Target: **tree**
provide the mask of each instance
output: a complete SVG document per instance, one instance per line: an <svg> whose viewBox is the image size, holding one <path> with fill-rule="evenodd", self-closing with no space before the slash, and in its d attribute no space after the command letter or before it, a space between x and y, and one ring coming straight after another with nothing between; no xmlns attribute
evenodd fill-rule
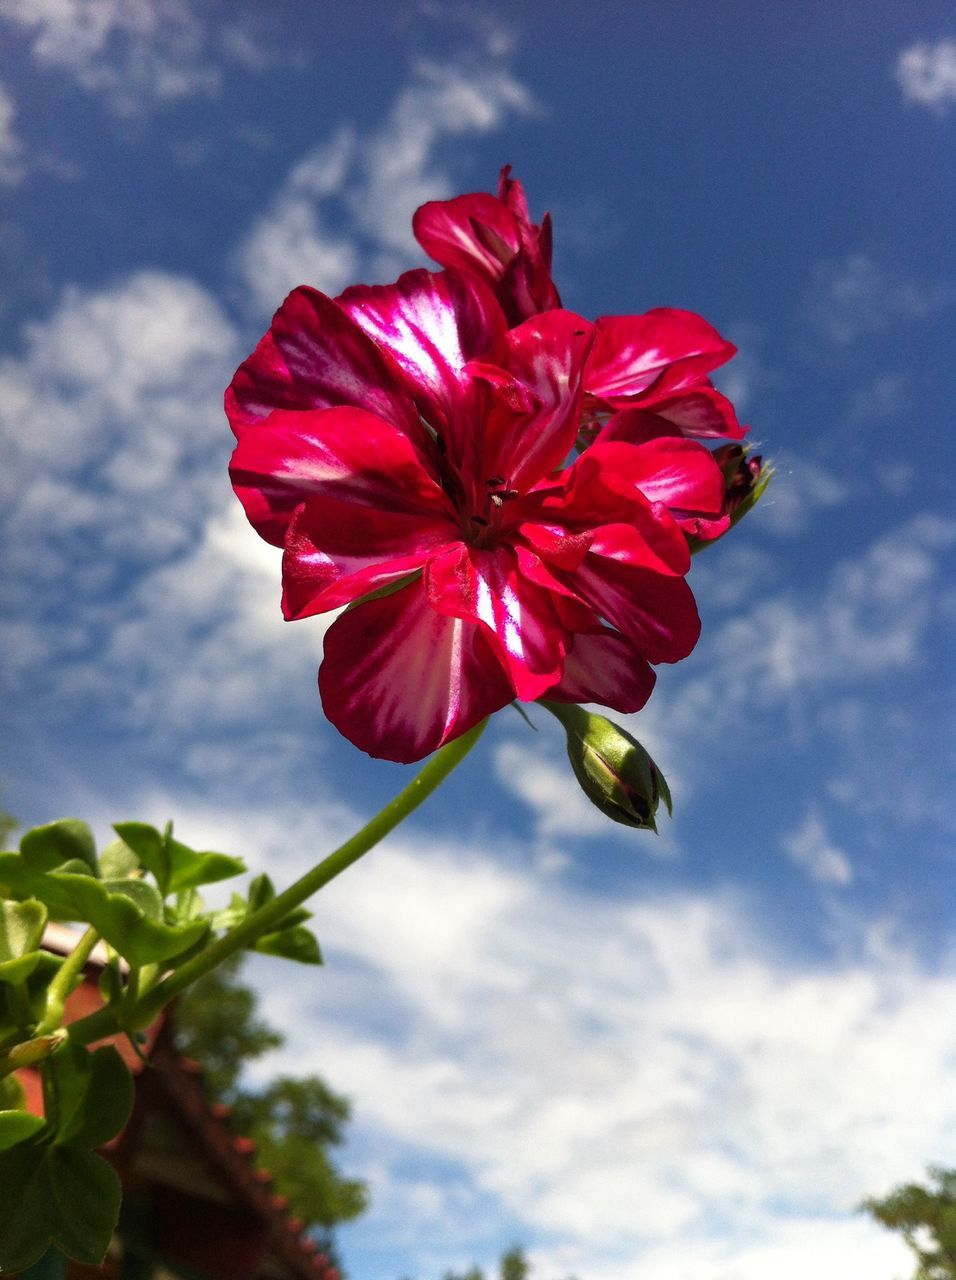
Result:
<svg viewBox="0 0 956 1280"><path fill-rule="evenodd" d="M521 1245L515 1245L501 1256L499 1263L499 1280L529 1280L531 1273L531 1266ZM464 1273L446 1272L442 1280L485 1280L484 1272L476 1266ZM574 1276L567 1279L574 1280Z"/></svg>
<svg viewBox="0 0 956 1280"><path fill-rule="evenodd" d="M326 1253L331 1249L330 1233L337 1223L358 1217L369 1204L366 1184L340 1175L329 1150L342 1142L351 1104L316 1075L278 1077L261 1091L244 1088L240 1081L245 1064L284 1044L284 1037L258 1016L256 994L239 981L240 957L233 958L197 982L175 1007L176 1043L183 1053L201 1063L210 1100L229 1104L234 1130L256 1141L258 1161L273 1174L275 1189L288 1198L290 1211L309 1227L323 1229Z"/></svg>
<svg viewBox="0 0 956 1280"><path fill-rule="evenodd" d="M860 1208L890 1230L898 1231L915 1254L918 1266L912 1280L956 1280L956 1171L932 1167L927 1171L930 1185L904 1184L897 1187L883 1199L871 1198L864 1201Z"/></svg>

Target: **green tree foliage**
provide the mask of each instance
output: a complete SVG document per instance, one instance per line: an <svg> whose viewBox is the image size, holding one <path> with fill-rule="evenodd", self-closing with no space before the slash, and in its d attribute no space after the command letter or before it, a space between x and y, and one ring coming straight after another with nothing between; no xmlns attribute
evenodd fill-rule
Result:
<svg viewBox="0 0 956 1280"><path fill-rule="evenodd" d="M200 980L178 1003L175 1013L177 1044L183 1053L201 1063L210 1100L230 1105L233 1129L257 1142L257 1160L273 1174L275 1189L288 1198L290 1211L310 1226L328 1233L337 1223L357 1218L368 1206L366 1184L342 1176L333 1162L331 1149L341 1143L350 1112L349 1100L337 1094L317 1075L279 1077L261 1091L244 1088L241 1082L244 1065L283 1044L284 1038L258 1016L256 994L239 980L241 961L238 956Z"/></svg>
<svg viewBox="0 0 956 1280"><path fill-rule="evenodd" d="M531 1266L522 1247L515 1245L500 1257L498 1274L499 1280L529 1280L531 1273ZM447 1271L442 1280L486 1280L484 1272L478 1267L473 1267L466 1272L462 1273ZM574 1276L567 1279L574 1280Z"/></svg>
<svg viewBox="0 0 956 1280"><path fill-rule="evenodd" d="M530 1265L521 1246L515 1246L503 1255L500 1261L500 1280L528 1280L530 1273Z"/></svg>
<svg viewBox="0 0 956 1280"><path fill-rule="evenodd" d="M918 1264L913 1280L956 1280L956 1170L929 1168L928 1173L929 1185L907 1184L898 1186L883 1199L869 1198L859 1207L890 1230L899 1232L914 1253Z"/></svg>

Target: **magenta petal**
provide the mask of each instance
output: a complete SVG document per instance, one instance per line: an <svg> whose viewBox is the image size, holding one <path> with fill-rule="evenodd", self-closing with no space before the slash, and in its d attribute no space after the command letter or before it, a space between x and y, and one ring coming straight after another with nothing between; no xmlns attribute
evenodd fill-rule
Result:
<svg viewBox="0 0 956 1280"><path fill-rule="evenodd" d="M436 613L428 606L420 580L387 596L360 604L337 619L325 636L325 656L319 672L319 686L325 713L340 732L368 755L404 763L414 762L461 734L514 698L514 691L478 628L468 621Z"/></svg>
<svg viewBox="0 0 956 1280"><path fill-rule="evenodd" d="M487 364L500 371L494 374L482 364L472 366L476 375L494 386L493 408L485 425L483 474L502 477L507 488L524 491L553 470L563 465L576 439L580 417L581 376L593 338L593 326L579 316L561 309L534 316L504 335L489 354Z"/></svg>
<svg viewBox="0 0 956 1280"><path fill-rule="evenodd" d="M635 487L655 507L664 506L678 526L688 535L705 539L717 538L729 527L729 516L724 513L725 479L711 452L698 443L678 437L659 437L638 445L604 443L604 435L589 453L602 459L605 483L616 489ZM617 418L627 417L638 411L623 411Z"/></svg>
<svg viewBox="0 0 956 1280"><path fill-rule="evenodd" d="M439 514L433 517L414 512L380 510L355 503L321 497L311 499L296 510L286 535L283 562L283 613L287 620L300 618L341 606L422 568L428 557L446 549L459 534L454 524Z"/></svg>
<svg viewBox="0 0 956 1280"><path fill-rule="evenodd" d="M445 442L453 453L471 395L471 377L463 371L468 361L482 356L506 328L504 314L487 285L474 276L466 277L453 271L434 273L415 269L402 275L396 283L382 286L356 286L345 291L338 300L340 307L380 346L387 350L404 372L408 388L432 429L454 438Z"/></svg>
<svg viewBox="0 0 956 1280"><path fill-rule="evenodd" d="M678 438L660 438L628 448L630 466L628 477L650 502L662 502L670 509L689 510L716 516L722 511L724 495L724 481L722 473L708 450L695 442Z"/></svg>
<svg viewBox="0 0 956 1280"><path fill-rule="evenodd" d="M387 510L433 515L453 512L444 493L423 467L418 451L400 430L361 410L344 407L306 412L277 411L255 430L242 433L229 468L233 485L250 521L264 539L281 546L293 512L300 503L317 494Z"/></svg>
<svg viewBox="0 0 956 1280"><path fill-rule="evenodd" d="M444 614L467 619L484 627L521 700L536 699L560 677L568 635L558 616L552 593L529 580L521 572L514 549L504 545L489 551L463 545L432 559L425 569L425 585L430 605Z"/></svg>
<svg viewBox="0 0 956 1280"><path fill-rule="evenodd" d="M424 438L419 418L406 388L392 363L331 299L313 289L300 286L289 295L274 316L272 325L253 353L239 368L226 395L226 413L237 436L269 415L274 409L318 409L345 405L361 408L393 424L418 442Z"/></svg>
<svg viewBox="0 0 956 1280"><path fill-rule="evenodd" d="M514 215L500 200L487 193L475 193L444 201L431 201L420 207L413 216L413 230L417 240L431 257L443 266L477 271L490 280L497 280L512 257L520 247L518 229Z"/></svg>
<svg viewBox="0 0 956 1280"><path fill-rule="evenodd" d="M579 703L597 703L625 714L640 710L647 702L655 684L656 674L635 646L625 636L606 627L594 633L575 634L571 651L566 656L562 680L543 695L550 700Z"/></svg>
<svg viewBox="0 0 956 1280"><path fill-rule="evenodd" d="M645 474L638 446L599 443L586 450L567 471L567 489L563 496L546 499L544 506L549 517L572 528L592 530L592 549L610 557L670 574L685 574L689 566L689 554L685 538L664 505L651 502L641 491L639 481Z"/></svg>
<svg viewBox="0 0 956 1280"><path fill-rule="evenodd" d="M743 439L747 434L747 428L739 423L734 407L730 401L706 381L675 397L656 400L649 406L654 414L679 429L683 435L701 439L715 439L720 438Z"/></svg>
<svg viewBox="0 0 956 1280"><path fill-rule="evenodd" d="M700 622L692 592L683 577L671 577L593 553L588 555L573 576L573 583L579 594L599 614L630 639L636 650L651 662L675 662L687 656L695 646L700 634Z"/></svg>
<svg viewBox="0 0 956 1280"><path fill-rule="evenodd" d="M586 391L618 407L626 407L633 399L654 389L672 392L699 381L701 377L731 358L737 349L699 316L692 312L659 307L642 315L600 317L597 322L597 334L585 378Z"/></svg>

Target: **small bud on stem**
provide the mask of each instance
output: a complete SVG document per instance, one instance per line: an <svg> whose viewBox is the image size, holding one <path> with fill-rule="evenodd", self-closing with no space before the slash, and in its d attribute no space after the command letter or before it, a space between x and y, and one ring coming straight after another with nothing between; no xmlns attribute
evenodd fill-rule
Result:
<svg viewBox="0 0 956 1280"><path fill-rule="evenodd" d="M665 779L643 746L628 733L603 716L589 712L577 704L542 701L541 705L555 716L566 729L568 755L577 780L592 803L614 821L637 828L657 831L655 817L660 801L672 812L671 796Z"/></svg>

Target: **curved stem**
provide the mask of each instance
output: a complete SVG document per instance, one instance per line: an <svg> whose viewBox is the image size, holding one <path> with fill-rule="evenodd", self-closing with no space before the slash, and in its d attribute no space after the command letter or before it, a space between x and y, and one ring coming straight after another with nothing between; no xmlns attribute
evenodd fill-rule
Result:
<svg viewBox="0 0 956 1280"><path fill-rule="evenodd" d="M52 1033L60 1027L64 1013L66 1000L80 976L86 963L100 938L98 931L90 925L81 936L73 949L66 957L50 983L43 1017L36 1029L35 1036L42 1037Z"/></svg>
<svg viewBox="0 0 956 1280"><path fill-rule="evenodd" d="M142 1029L149 1025L170 1000L236 952L250 946L260 937L274 929L297 907L364 855L429 797L451 771L461 762L478 740L487 722L483 721L468 732L439 749L405 788L359 831L285 890L197 955L169 974L163 981L141 996L134 1008L123 1016L123 1027L128 1030ZM115 1013L106 1007L68 1027L70 1038L83 1045L119 1029Z"/></svg>

